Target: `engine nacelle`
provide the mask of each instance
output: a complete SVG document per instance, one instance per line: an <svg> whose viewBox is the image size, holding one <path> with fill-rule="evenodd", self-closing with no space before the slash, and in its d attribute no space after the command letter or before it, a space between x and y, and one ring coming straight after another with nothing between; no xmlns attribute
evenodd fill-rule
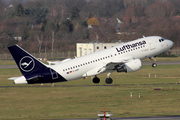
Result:
<svg viewBox="0 0 180 120"><path fill-rule="evenodd" d="M140 59L136 59L134 60L133 60L123 64L117 66L117 72L124 72L128 73L129 72L133 72L141 69L142 68L142 64Z"/></svg>

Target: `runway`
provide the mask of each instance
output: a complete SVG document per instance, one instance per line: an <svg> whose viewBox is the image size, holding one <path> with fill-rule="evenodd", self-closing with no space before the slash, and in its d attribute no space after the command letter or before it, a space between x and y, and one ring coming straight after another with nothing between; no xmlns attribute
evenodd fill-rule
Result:
<svg viewBox="0 0 180 120"><path fill-rule="evenodd" d="M166 116L164 117L141 117L127 118L112 118L112 120L180 120L180 116ZM97 120L97 118L93 118L91 119L50 119L53 120Z"/></svg>

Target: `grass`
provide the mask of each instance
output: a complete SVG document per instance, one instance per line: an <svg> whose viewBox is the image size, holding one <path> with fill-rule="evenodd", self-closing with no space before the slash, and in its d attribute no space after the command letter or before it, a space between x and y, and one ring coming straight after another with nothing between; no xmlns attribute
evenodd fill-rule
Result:
<svg viewBox="0 0 180 120"><path fill-rule="evenodd" d="M103 109L103 107L110 111L114 114L114 117L131 117L156 116L175 115L179 115L180 109L179 110L180 91L178 85L173 85L171 91L168 85L164 85L162 91L153 91L153 88L158 86L137 86L125 87L115 86L117 87L109 86L111 87L103 86L93 86L89 87L85 86L75 87L39 87L17 88L1 88L1 92L0 101L1 101L0 108L0 119L52 119L75 118L96 118L97 113ZM142 98L138 98L139 93L141 92ZM132 92L133 96L131 99L130 92Z"/></svg>
<svg viewBox="0 0 180 120"><path fill-rule="evenodd" d="M180 111L180 107L179 103L180 99L180 84L178 84L180 77L180 65L158 65L157 69L150 66L144 66L141 70L131 73L117 73L115 72L111 74L111 77L114 81L112 86L106 85L104 81L106 77L106 74L99 75L98 77L101 78L101 83L97 85L93 84L90 78L61 83L55 83L55 87L51 87L51 84L44 84L44 86L36 85L28 85L25 87L23 87L27 85L13 85L12 81L8 81L7 78L14 76L20 76L21 74L18 69L0 69L0 86L10 86L8 87L0 87L0 119L21 119L25 120L34 119L49 119L86 118L97 118L98 113L103 110L103 106L107 110L112 112L115 118L118 117L137 117L158 116L179 115ZM154 91L154 89L160 87L163 89L160 91ZM130 97L130 92L132 92L133 98ZM141 94L141 98L138 97L139 93Z"/></svg>
<svg viewBox="0 0 180 120"><path fill-rule="evenodd" d="M0 60L0 65L15 65L16 64L14 60L8 60L10 61L4 60Z"/></svg>

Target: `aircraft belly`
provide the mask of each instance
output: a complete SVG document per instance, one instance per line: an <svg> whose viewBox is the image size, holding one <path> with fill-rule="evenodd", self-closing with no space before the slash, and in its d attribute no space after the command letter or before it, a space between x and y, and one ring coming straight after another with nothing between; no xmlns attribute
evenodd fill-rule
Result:
<svg viewBox="0 0 180 120"><path fill-rule="evenodd" d="M73 70L69 72L65 72L61 75L63 75L65 79L69 81L82 78L82 74L85 72L78 70L80 71L73 71Z"/></svg>

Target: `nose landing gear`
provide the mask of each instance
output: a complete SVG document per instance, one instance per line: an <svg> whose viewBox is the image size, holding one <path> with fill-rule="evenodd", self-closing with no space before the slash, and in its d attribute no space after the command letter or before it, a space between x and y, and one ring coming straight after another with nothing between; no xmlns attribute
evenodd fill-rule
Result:
<svg viewBox="0 0 180 120"><path fill-rule="evenodd" d="M153 68L157 67L157 64L156 63L152 63L152 67L155 67Z"/></svg>
<svg viewBox="0 0 180 120"><path fill-rule="evenodd" d="M156 62L155 64L153 58L157 57L155 56L153 57L149 57L150 61L151 59L152 67L156 68L154 67L158 67L157 66Z"/></svg>

